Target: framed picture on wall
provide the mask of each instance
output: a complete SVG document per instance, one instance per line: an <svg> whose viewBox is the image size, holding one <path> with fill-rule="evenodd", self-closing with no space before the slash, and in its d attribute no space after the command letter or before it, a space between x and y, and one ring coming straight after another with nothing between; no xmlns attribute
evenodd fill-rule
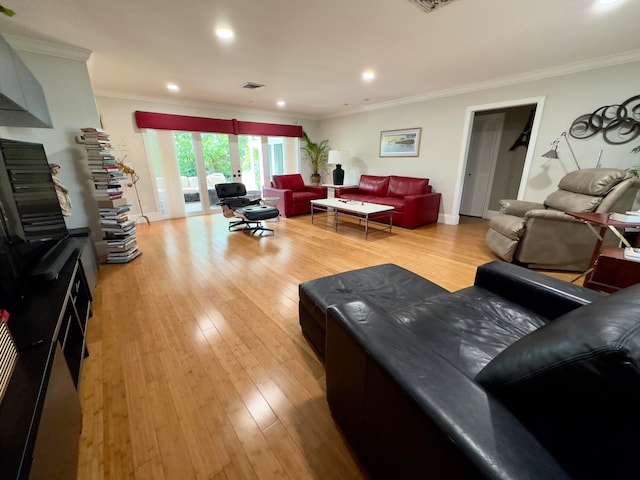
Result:
<svg viewBox="0 0 640 480"><path fill-rule="evenodd" d="M381 131L380 140L380 157L415 157L419 156L420 141L421 133L421 128L410 128L412 129L395 130Z"/></svg>

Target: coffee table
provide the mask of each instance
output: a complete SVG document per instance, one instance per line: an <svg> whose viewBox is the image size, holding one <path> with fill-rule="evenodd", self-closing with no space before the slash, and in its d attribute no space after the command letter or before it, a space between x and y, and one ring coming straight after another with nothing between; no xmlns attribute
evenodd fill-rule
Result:
<svg viewBox="0 0 640 480"><path fill-rule="evenodd" d="M360 223L363 219L365 223L365 239L368 239L369 225L369 219L388 218L389 223L387 228L391 233L394 207L392 206L335 198L311 200L311 221L313 224L315 212L326 212L329 216L329 209L333 210L335 230L337 231L340 215L358 219Z"/></svg>

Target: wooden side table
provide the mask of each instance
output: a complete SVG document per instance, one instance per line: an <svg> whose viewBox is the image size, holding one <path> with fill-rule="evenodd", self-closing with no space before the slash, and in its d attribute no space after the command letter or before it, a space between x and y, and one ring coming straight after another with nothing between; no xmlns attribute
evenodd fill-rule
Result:
<svg viewBox="0 0 640 480"><path fill-rule="evenodd" d="M591 213L565 212L570 216L583 221L589 226L598 239L594 247L587 271L584 274L585 278L584 283L584 287L589 287L595 268L601 254L602 244L607 230L611 230L618 236L622 236L617 228L640 228L640 223L622 222L611 219L608 213ZM628 263L637 263L625 260L624 266ZM600 227L598 232L593 226Z"/></svg>
<svg viewBox="0 0 640 480"><path fill-rule="evenodd" d="M320 186L327 187L328 191L328 198L334 198L335 196L335 190L350 187L357 187L357 185L343 185L327 184L323 184Z"/></svg>
<svg viewBox="0 0 640 480"><path fill-rule="evenodd" d="M635 284L640 283L640 262L631 261L624 258L624 249L615 247L605 247L601 251L588 282L585 282L585 286L592 289L610 293Z"/></svg>

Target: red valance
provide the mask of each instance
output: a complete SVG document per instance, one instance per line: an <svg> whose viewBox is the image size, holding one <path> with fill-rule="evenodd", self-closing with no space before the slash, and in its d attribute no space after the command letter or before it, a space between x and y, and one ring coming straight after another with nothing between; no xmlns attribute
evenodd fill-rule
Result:
<svg viewBox="0 0 640 480"><path fill-rule="evenodd" d="M134 111L135 118L138 128L149 128L163 130L171 130L197 132L222 133L240 135L254 135L284 137L302 137L302 126L256 122L239 121L235 119L229 120L158 113Z"/></svg>

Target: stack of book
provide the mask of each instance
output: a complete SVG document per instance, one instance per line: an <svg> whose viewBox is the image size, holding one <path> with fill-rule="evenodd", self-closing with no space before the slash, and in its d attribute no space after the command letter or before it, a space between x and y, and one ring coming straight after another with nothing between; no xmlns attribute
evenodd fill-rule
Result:
<svg viewBox="0 0 640 480"><path fill-rule="evenodd" d="M614 213L610 214L610 219L620 222L627 223L640 223L640 211L628 211L625 213Z"/></svg>
<svg viewBox="0 0 640 480"><path fill-rule="evenodd" d="M86 148L90 172L95 187L94 191L100 214L100 224L107 247L106 263L128 263L142 253L137 246L135 221L128 218L130 207L121 190L121 182L126 181L126 176L120 170L109 139L109 134L101 129L93 128L82 128L82 134L80 138Z"/></svg>

